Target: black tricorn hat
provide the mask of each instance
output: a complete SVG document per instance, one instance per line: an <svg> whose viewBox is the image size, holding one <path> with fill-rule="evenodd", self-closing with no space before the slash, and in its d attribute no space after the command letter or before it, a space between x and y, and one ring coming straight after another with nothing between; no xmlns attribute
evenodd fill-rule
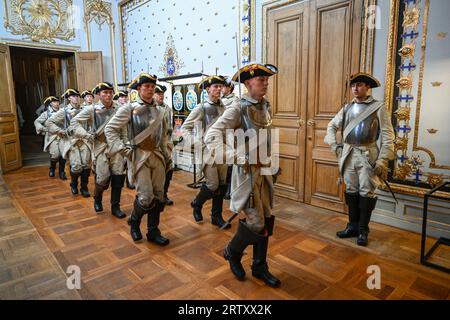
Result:
<svg viewBox="0 0 450 320"><path fill-rule="evenodd" d="M163 85L159 84L157 84L155 88L155 92L159 92L164 93L167 91L167 87Z"/></svg>
<svg viewBox="0 0 450 320"><path fill-rule="evenodd" d="M220 76L212 75L214 76L210 76L202 80L198 85L199 89L200 88L204 87L205 89L209 87L214 84L220 84L224 85L225 84L225 80L224 77Z"/></svg>
<svg viewBox="0 0 450 320"><path fill-rule="evenodd" d="M372 88L375 88L380 86L381 85L379 81L376 78L369 74L364 72L359 72L350 76L350 85L354 83L361 82L366 84Z"/></svg>
<svg viewBox="0 0 450 320"><path fill-rule="evenodd" d="M245 81L255 77L262 76L271 76L278 73L278 68L271 64L266 64L264 65L255 63L255 64L246 65L236 72L232 79L232 81L244 83Z"/></svg>
<svg viewBox="0 0 450 320"><path fill-rule="evenodd" d="M119 97L126 97L128 96L128 92L125 90L122 90L118 91L118 92L114 94L113 99L114 100L118 100Z"/></svg>
<svg viewBox="0 0 450 320"><path fill-rule="evenodd" d="M81 98L83 98L83 99L88 95L94 96L95 95L91 92L93 91L87 90L83 91L81 94Z"/></svg>
<svg viewBox="0 0 450 320"><path fill-rule="evenodd" d="M137 87L145 83L151 83L156 84L157 78L157 76L155 75L151 75L147 73L141 73L127 86L131 89L137 90L135 89L139 88Z"/></svg>
<svg viewBox="0 0 450 320"><path fill-rule="evenodd" d="M66 99L70 97L71 96L80 96L80 94L78 90L76 89L70 89L72 88L68 89L64 92L63 97Z"/></svg>
<svg viewBox="0 0 450 320"><path fill-rule="evenodd" d="M112 84L108 82L101 82L100 84L99 82L93 90L93 93L97 95L103 90L114 90L114 88Z"/></svg>
<svg viewBox="0 0 450 320"><path fill-rule="evenodd" d="M52 102L55 102L60 100L57 97L53 96L48 96L43 102L44 105L46 106Z"/></svg>

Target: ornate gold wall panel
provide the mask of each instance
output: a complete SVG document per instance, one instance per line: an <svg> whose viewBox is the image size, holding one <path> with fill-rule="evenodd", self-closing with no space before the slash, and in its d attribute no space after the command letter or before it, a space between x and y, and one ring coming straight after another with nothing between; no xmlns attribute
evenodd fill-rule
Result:
<svg viewBox="0 0 450 320"><path fill-rule="evenodd" d="M50 43L56 43L55 39L69 41L75 38L74 28L72 18L72 0L3 0L5 12L4 23L5 28L15 35L19 35L24 36L23 40L31 40L35 42Z"/></svg>

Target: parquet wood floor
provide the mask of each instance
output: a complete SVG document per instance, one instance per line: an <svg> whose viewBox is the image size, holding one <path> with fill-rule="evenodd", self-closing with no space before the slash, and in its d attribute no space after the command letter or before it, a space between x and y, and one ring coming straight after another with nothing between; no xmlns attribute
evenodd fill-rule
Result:
<svg viewBox="0 0 450 320"><path fill-rule="evenodd" d="M205 223L200 225L194 222L189 203L199 190L186 187L191 180L191 175L181 171L175 172L169 195L175 202L175 206L167 207L161 218L160 230L172 241L169 246L162 248L146 242L133 244L126 221L111 217L109 206L109 189L104 196L104 213L96 214L93 208L93 198L72 197L68 182L49 178L47 166L25 168L3 176L6 185L1 186L0 213L0 298L60 298L73 299L79 296L83 299L450 299L450 275L419 265L420 235L375 223L371 223L370 243L368 248L357 247L354 239L339 240L334 233L345 225L347 216L329 211L277 198L274 213L277 217L274 235L270 240L268 261L272 272L282 280L282 286L278 289L267 288L261 281L251 277L250 265L252 252L250 246L242 261L247 271L247 280L243 282L235 280L221 252L236 230L236 220L230 230L220 231L209 223L210 202L204 208ZM82 273L82 289L76 292L64 290L49 295L49 285L65 287L64 270L71 265L79 265ZM366 285L369 265L378 265L381 269L381 290L369 290ZM131 214L134 190L123 189L122 208L127 214ZM46 276L45 270L54 266L54 258L43 253L49 249L59 264L61 281ZM444 264L450 264L450 251L444 247L436 253L435 260ZM145 235L146 217L140 226ZM27 266L17 268L18 259ZM227 211L223 216L230 217L232 212ZM89 189L93 191L92 176ZM23 210L26 216L15 213ZM37 278L29 279L31 272ZM8 197L14 198L12 204Z"/></svg>

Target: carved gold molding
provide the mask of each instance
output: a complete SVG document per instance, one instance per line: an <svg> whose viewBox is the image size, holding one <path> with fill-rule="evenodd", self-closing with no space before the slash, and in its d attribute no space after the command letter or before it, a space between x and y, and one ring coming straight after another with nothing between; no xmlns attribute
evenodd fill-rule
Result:
<svg viewBox="0 0 450 320"><path fill-rule="evenodd" d="M118 82L117 77L116 55L115 42L115 26L112 15L112 4L102 0L86 0L84 3L84 16L83 20L86 33L88 48L89 51L92 51L91 32L90 28L90 24L93 20L98 26L101 32L102 25L106 23L109 27L110 33L110 47L112 59L113 80L116 87Z"/></svg>
<svg viewBox="0 0 450 320"><path fill-rule="evenodd" d="M384 101L389 113L392 114L392 110L395 80L395 64L396 56L397 32L397 28L399 17L399 10L400 0L390 0L389 19L388 44L387 48L386 57L385 84L385 92Z"/></svg>
<svg viewBox="0 0 450 320"><path fill-rule="evenodd" d="M51 43L56 43L55 39L69 41L75 38L74 28L72 21L72 0L4 0L4 8L5 12L4 23L5 28L15 35L23 35L25 40L30 40L34 42Z"/></svg>

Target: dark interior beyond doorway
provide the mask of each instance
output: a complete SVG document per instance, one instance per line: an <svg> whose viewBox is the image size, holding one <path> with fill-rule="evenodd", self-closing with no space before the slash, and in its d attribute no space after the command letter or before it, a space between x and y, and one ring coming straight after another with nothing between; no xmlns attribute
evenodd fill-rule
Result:
<svg viewBox="0 0 450 320"><path fill-rule="evenodd" d="M18 119L20 130L20 136L22 157L24 166L47 163L48 159L48 154L43 151L43 145L44 137L36 134L34 122L44 108L40 108L45 97L52 95L59 97L68 85L67 72L67 58L73 58L74 53L48 50L42 50L19 47L10 47L11 58L17 108Z"/></svg>

